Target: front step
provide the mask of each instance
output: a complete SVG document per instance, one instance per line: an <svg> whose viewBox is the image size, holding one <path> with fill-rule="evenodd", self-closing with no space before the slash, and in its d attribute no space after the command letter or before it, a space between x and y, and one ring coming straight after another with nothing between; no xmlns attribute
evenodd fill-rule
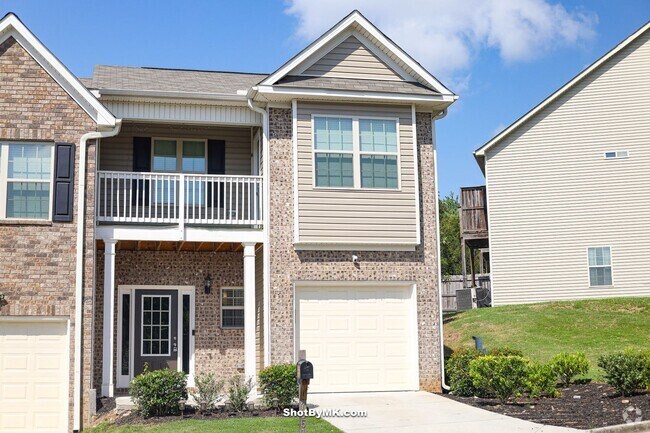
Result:
<svg viewBox="0 0 650 433"><path fill-rule="evenodd" d="M135 405L131 397L132 396L125 396L115 397L116 409L118 411L129 411L134 409Z"/></svg>

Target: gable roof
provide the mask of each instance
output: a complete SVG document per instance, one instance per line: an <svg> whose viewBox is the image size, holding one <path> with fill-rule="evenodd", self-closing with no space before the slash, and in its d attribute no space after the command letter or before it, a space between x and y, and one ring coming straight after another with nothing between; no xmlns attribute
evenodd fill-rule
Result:
<svg viewBox="0 0 650 433"><path fill-rule="evenodd" d="M607 61L634 41L650 29L650 21L649 21L631 35L608 52L582 71L558 90L545 99L540 103L475 151L474 155L480 167L484 172L485 156L485 152L498 143L533 117L558 98L596 70Z"/></svg>
<svg viewBox="0 0 650 433"><path fill-rule="evenodd" d="M90 88L99 90L100 94L112 95L125 94L136 96L151 96L187 97L196 98L201 96L218 98L229 97L245 98L245 94L237 91L246 91L268 75L266 74L259 74L231 72L173 69L97 65L94 69L92 80L89 84Z"/></svg>
<svg viewBox="0 0 650 433"><path fill-rule="evenodd" d="M360 33L373 42L376 48L383 52L383 59L395 72L403 74L404 78L409 78L431 88L442 95L457 97L455 95L416 61L362 15L358 10L354 10L330 29L279 68L273 73L259 83L260 86L273 86L286 76L292 74L299 67L315 57L321 58L325 53L318 57L322 50L332 44L345 39L351 34L350 29Z"/></svg>
<svg viewBox="0 0 650 433"><path fill-rule="evenodd" d="M12 36L70 96L95 121L98 126L109 127L115 127L116 119L74 75L51 53L19 19L16 15L10 12L5 15L0 21L0 44Z"/></svg>

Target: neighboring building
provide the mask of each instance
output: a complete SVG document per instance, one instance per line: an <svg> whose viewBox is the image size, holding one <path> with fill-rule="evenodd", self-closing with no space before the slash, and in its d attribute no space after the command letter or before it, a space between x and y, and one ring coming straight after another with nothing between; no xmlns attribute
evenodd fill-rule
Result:
<svg viewBox="0 0 650 433"><path fill-rule="evenodd" d="M310 391L441 390L441 360L437 212L435 121L457 97L355 10L271 75L109 66L96 66L92 79L77 79L10 13L0 23L0 288L8 303L0 309L0 430L33 431L43 425L56 432L80 429L89 418L95 395L113 396L127 391L128 383L148 363L153 369L166 367L186 371L191 386L195 374L214 370L222 379L240 373L253 377L260 368L274 363L293 362L302 348L317 370Z"/></svg>
<svg viewBox="0 0 650 433"><path fill-rule="evenodd" d="M650 261L650 232L647 228L650 199L642 193L650 183L650 69L650 23L648 23L544 101L476 151L475 156L486 177L492 295L494 305L560 300L650 295L650 284L646 279L646 266Z"/></svg>

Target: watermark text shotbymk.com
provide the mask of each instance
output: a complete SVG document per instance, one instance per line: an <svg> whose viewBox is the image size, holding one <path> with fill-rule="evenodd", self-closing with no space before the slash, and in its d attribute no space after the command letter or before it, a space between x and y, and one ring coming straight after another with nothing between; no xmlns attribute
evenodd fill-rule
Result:
<svg viewBox="0 0 650 433"><path fill-rule="evenodd" d="M326 409L319 409L309 408L305 410L300 410L285 408L283 411L283 416L288 417L314 417L319 419L322 418L344 418L367 417L367 411L363 410Z"/></svg>

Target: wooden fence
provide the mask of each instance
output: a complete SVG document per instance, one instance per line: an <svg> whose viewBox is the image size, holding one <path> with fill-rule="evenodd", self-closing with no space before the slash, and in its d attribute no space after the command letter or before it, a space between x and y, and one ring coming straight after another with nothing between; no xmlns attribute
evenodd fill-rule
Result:
<svg viewBox="0 0 650 433"><path fill-rule="evenodd" d="M442 302L443 312L453 312L457 311L456 296L456 290L463 288L463 275L453 275L451 276L443 277L442 288ZM489 289L491 287L489 274L476 274L476 282L478 287ZM465 285L469 285L469 275L468 278L468 283Z"/></svg>

